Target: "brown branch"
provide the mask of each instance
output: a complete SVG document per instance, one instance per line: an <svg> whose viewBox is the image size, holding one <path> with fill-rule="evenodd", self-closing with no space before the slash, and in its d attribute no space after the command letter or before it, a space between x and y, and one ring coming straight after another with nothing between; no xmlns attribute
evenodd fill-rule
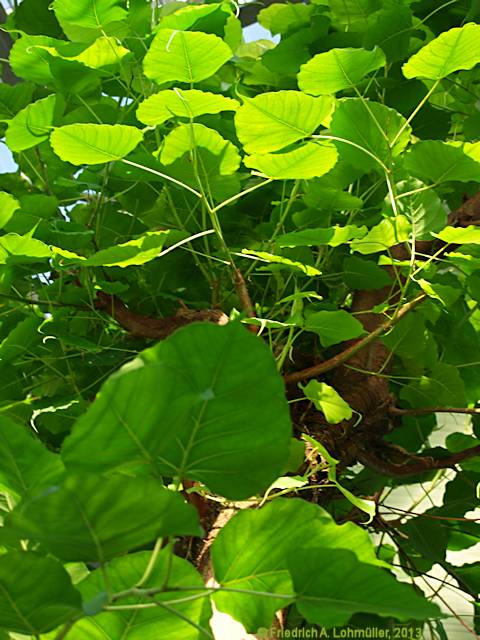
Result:
<svg viewBox="0 0 480 640"><path fill-rule="evenodd" d="M290 384L306 380L322 374L335 368L351 359L357 352L363 349L371 343L378 337L388 331L402 319L407 314L425 300L426 294L421 294L401 307L397 314L382 324L362 339L335 356L318 364L300 371L288 374L284 377L285 383Z"/></svg>
<svg viewBox="0 0 480 640"><path fill-rule="evenodd" d="M222 325L228 323L228 317L220 310L210 309L198 311L181 308L176 315L163 318L155 318L138 314L132 311L117 297L108 295L100 291L97 295L96 308L100 309L108 314L133 336L158 340L166 338L177 329L181 327L196 321L207 321Z"/></svg>
<svg viewBox="0 0 480 640"><path fill-rule="evenodd" d="M241 271L237 267L235 270L234 284L242 308L248 317L255 319L256 315L244 277ZM259 330L259 327L255 325L247 325L247 329L253 333L257 334Z"/></svg>
<svg viewBox="0 0 480 640"><path fill-rule="evenodd" d="M480 415L480 408L469 408L447 407L432 407L426 408L404 409L390 406L389 411L390 414L402 416L409 416L424 415L432 413L452 413L472 415Z"/></svg>
<svg viewBox="0 0 480 640"><path fill-rule="evenodd" d="M393 463L380 457L372 450L358 449L357 454L358 461L377 472L383 475L394 477L404 477L427 472L434 470L451 468L463 461L475 457L480 456L480 445L476 446L440 459L411 455L406 452L406 460L404 464Z"/></svg>

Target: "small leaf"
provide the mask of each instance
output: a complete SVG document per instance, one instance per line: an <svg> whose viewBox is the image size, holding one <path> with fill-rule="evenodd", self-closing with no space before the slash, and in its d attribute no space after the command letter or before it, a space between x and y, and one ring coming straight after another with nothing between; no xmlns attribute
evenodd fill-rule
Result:
<svg viewBox="0 0 480 640"><path fill-rule="evenodd" d="M421 288L427 295L440 301L444 306L448 307L454 304L461 294L461 290L455 288L447 285L443 285L429 282L424 279L418 279L417 282Z"/></svg>
<svg viewBox="0 0 480 640"><path fill-rule="evenodd" d="M6 142L8 147L15 152L23 151L39 144L48 138L53 124L56 98L53 94L43 99L39 100L28 106L17 114L13 119L8 122L8 128L6 134Z"/></svg>
<svg viewBox="0 0 480 640"><path fill-rule="evenodd" d="M182 90L176 89L161 91L149 97L139 104L136 114L138 119L145 124L153 126L162 124L169 119L176 117L194 118L200 115L219 113L223 111L234 111L240 106L237 101L222 95L193 89Z"/></svg>
<svg viewBox="0 0 480 640"><path fill-rule="evenodd" d="M305 324L305 329L319 334L321 344L325 347L358 337L365 333L363 326L354 316L343 310L336 311L321 311L310 314L307 318Z"/></svg>
<svg viewBox="0 0 480 640"><path fill-rule="evenodd" d="M351 243L351 249L362 254L369 254L383 251L390 247L402 242L408 240L411 230L411 226L406 217L399 214L396 218L386 218L378 224L370 229L370 230L363 238L355 240Z"/></svg>
<svg viewBox="0 0 480 640"><path fill-rule="evenodd" d="M425 78L433 80L439 80L458 70L465 69L471 69L480 62L480 24L468 23L460 27L451 29L441 34L422 48L405 63L402 68L403 73L406 78Z"/></svg>
<svg viewBox="0 0 480 640"><path fill-rule="evenodd" d="M0 191L0 228L2 228L7 224L14 214L20 207L20 204L13 196L6 192Z"/></svg>
<svg viewBox="0 0 480 640"><path fill-rule="evenodd" d="M44 46L40 47L49 53L52 57L56 57L68 61L75 61L81 63L90 68L95 69L118 64L130 51L118 43L115 37L102 36L96 40L82 51L78 54L78 47L68 43L54 47L50 47Z"/></svg>
<svg viewBox="0 0 480 640"><path fill-rule="evenodd" d="M50 136L50 141L55 152L61 159L74 165L89 164L100 164L120 159L129 154L139 143L143 137L142 131L134 127L123 125L83 124L72 124L55 129Z"/></svg>
<svg viewBox="0 0 480 640"><path fill-rule="evenodd" d="M284 256L276 255L271 253L260 251L256 251L249 249L243 249L242 253L246 255L255 256L261 260L269 263L276 264L302 271L305 275L310 276L321 275L320 271L314 267L297 261L292 260Z"/></svg>
<svg viewBox="0 0 480 640"><path fill-rule="evenodd" d="M52 630L76 616L81 615L81 598L79 592L73 587L69 575L60 563L52 557L44 557L34 552L16 551L0 554L0 628L21 634L38 636Z"/></svg>
<svg viewBox="0 0 480 640"><path fill-rule="evenodd" d="M298 85L301 90L311 95L332 94L345 89L354 87L369 73L380 68L386 64L385 55L381 49L377 47L370 51L359 48L332 49L316 55L301 67L298 77Z"/></svg>
<svg viewBox="0 0 480 640"><path fill-rule="evenodd" d="M298 549L289 556L289 568L297 596L296 607L308 622L328 628L345 625L354 613L370 613L387 617L393 616L402 621L413 619L423 620L440 616L438 606L417 595L411 586L399 583L395 578L379 568L360 562L351 551L340 549L332 550L319 547L307 549Z"/></svg>
<svg viewBox="0 0 480 640"><path fill-rule="evenodd" d="M144 59L144 71L146 76L160 84L168 82L179 82L192 83L201 81L211 76L232 57L232 52L226 43L217 36L200 32L178 31L170 29L162 29L156 35Z"/></svg>
<svg viewBox="0 0 480 640"><path fill-rule="evenodd" d="M325 417L330 424L337 424L345 420L349 420L353 414L351 407L342 398L334 388L325 383L321 383L316 380L311 380L302 389L306 397L312 402L318 410L324 413Z"/></svg>
<svg viewBox="0 0 480 640"><path fill-rule="evenodd" d="M322 176L333 168L339 156L333 144L308 142L288 152L271 154L255 154L244 158L244 165L257 170L266 176L277 180L296 179L307 179Z"/></svg>
<svg viewBox="0 0 480 640"><path fill-rule="evenodd" d="M165 165L171 164L178 160L198 147L204 148L215 156L218 156L220 160L218 167L218 171L220 175L229 175L235 172L239 167L241 159L237 149L231 142L226 140L216 131L198 123L181 124L173 130L164 140L160 155L160 161Z"/></svg>
<svg viewBox="0 0 480 640"><path fill-rule="evenodd" d="M399 395L402 399L407 400L412 407L421 408L440 406L463 406L466 404L465 387L457 368L455 366L442 363L438 363L433 371L427 375L423 375L402 388Z"/></svg>
<svg viewBox="0 0 480 640"><path fill-rule="evenodd" d="M281 235L276 238L276 243L281 247L290 247L307 246L326 245L336 247L346 243L353 239L363 237L367 231L367 227L357 227L354 225L347 225L343 227L336 225L329 228L307 229L286 234Z"/></svg>
<svg viewBox="0 0 480 640"><path fill-rule="evenodd" d="M327 96L314 98L297 91L279 91L263 93L251 99L244 97L244 104L240 107L235 116L235 123L238 136L247 153L265 153L279 150L310 135L324 122L331 112L333 107L333 100Z"/></svg>

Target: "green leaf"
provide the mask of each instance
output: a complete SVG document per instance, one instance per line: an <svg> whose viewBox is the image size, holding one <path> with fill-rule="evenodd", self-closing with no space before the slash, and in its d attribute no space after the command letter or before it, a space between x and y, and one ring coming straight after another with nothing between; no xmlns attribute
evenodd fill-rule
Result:
<svg viewBox="0 0 480 640"><path fill-rule="evenodd" d="M353 166L363 168L365 172L371 168L384 173L380 163L390 163L391 159L402 152L410 140L411 130L404 117L396 111L376 102L367 101L362 98L346 98L339 101L332 118L330 127L332 135L349 140L354 145L341 142L336 142L341 158ZM397 139L397 134L404 127L402 134Z"/></svg>
<svg viewBox="0 0 480 640"><path fill-rule="evenodd" d="M363 259L353 256L349 256L343 261L344 280L349 287L359 290L370 290L379 289L392 284L392 281L387 272L372 261Z"/></svg>
<svg viewBox="0 0 480 640"><path fill-rule="evenodd" d="M367 563L384 565L376 557L367 533L351 522L338 526L326 511L317 506L296 498L288 499L278 498L260 509L239 511L221 530L212 546L212 561L215 578L222 586L273 594L293 594L291 580L287 568L288 558L300 549L321 545L333 556L340 549L352 549L360 561ZM242 623L248 631L255 632L260 626L269 627L275 611L287 605L287 598L262 597L261 595L219 591L214 596L216 606Z"/></svg>
<svg viewBox="0 0 480 640"><path fill-rule="evenodd" d="M258 15L258 22L273 34L285 33L291 29L297 29L303 26L309 26L311 15L314 9L312 5L275 3L261 10Z"/></svg>
<svg viewBox="0 0 480 640"><path fill-rule="evenodd" d="M78 46L68 43L51 47L44 46L40 47L49 53L52 57L56 57L68 61L73 61L81 63L89 68L96 69L119 64L121 61L130 51L118 43L115 37L102 36L86 47L79 54Z"/></svg>
<svg viewBox="0 0 480 640"><path fill-rule="evenodd" d="M51 256L51 251L48 246L39 240L33 238L28 234L24 235L20 235L13 233L9 233L0 237L0 264L17 264L41 261Z"/></svg>
<svg viewBox="0 0 480 640"><path fill-rule="evenodd" d="M0 228L2 228L9 222L16 211L20 208L20 203L10 194L0 190Z"/></svg>
<svg viewBox="0 0 480 640"><path fill-rule="evenodd" d="M333 100L327 96L314 98L297 91L280 91L261 94L251 99L244 97L244 104L240 107L235 116L235 123L238 137L247 153L265 153L279 150L292 143L311 135L320 125L325 123L333 107Z"/></svg>
<svg viewBox="0 0 480 640"><path fill-rule="evenodd" d="M31 103L34 89L34 85L27 83L22 83L12 86L4 83L0 83L0 118L5 119L11 118L17 113Z"/></svg>
<svg viewBox="0 0 480 640"><path fill-rule="evenodd" d="M156 34L143 62L145 75L159 84L170 82L179 82L192 83L201 81L211 76L232 57L232 52L226 43L217 36L198 32L178 31L170 29L162 29Z"/></svg>
<svg viewBox="0 0 480 640"><path fill-rule="evenodd" d="M445 142L438 140L432 141L419 141L410 148L405 157L405 167L410 174L423 180L439 183L447 181L458 181L462 182L477 181L480 171L480 162L476 162L473 158L465 153L461 148L452 146Z"/></svg>
<svg viewBox="0 0 480 640"><path fill-rule="evenodd" d="M376 47L370 51L360 48L333 49L316 55L302 66L297 77L299 88L306 93L314 95L332 94L345 89L354 87L369 73L382 67L386 64L385 55L381 49Z"/></svg>
<svg viewBox="0 0 480 640"><path fill-rule="evenodd" d="M19 424L0 414L0 482L7 491L12 492L20 496L26 494L29 490L50 484L56 481L64 470L60 457L47 449L40 440L33 436L23 425Z"/></svg>
<svg viewBox="0 0 480 640"><path fill-rule="evenodd" d="M322 0L320 4L328 4L334 19L347 27L349 32L354 26L356 31L364 29L368 26L368 21L372 14L382 7L382 0Z"/></svg>
<svg viewBox="0 0 480 640"><path fill-rule="evenodd" d="M267 154L253 154L244 158L245 166L255 169L268 177L279 180L296 179L307 179L322 176L333 168L339 156L333 144L324 143L307 142L291 151L283 153Z"/></svg>
<svg viewBox="0 0 480 640"><path fill-rule="evenodd" d="M197 513L193 507L185 503L180 495L166 489L157 479L144 477L132 477L121 475L106 477L90 474L67 475L63 482L25 499L6 517L6 529L21 538L38 542L57 557L65 561L104 562L109 559L150 542L161 536L178 535L200 535L200 530L197 521Z"/></svg>
<svg viewBox="0 0 480 640"><path fill-rule="evenodd" d="M405 63L402 68L403 73L406 78L425 78L433 80L439 80L458 70L465 69L471 69L480 62L480 24L468 23L459 28L453 28L441 34L422 48Z"/></svg>
<svg viewBox="0 0 480 640"><path fill-rule="evenodd" d="M307 229L286 234L281 235L276 238L276 243L281 247L313 246L320 245L326 245L336 247L349 242L353 239L360 238L366 234L367 230L366 226L360 227L353 225L340 226L336 225L329 228Z"/></svg>
<svg viewBox="0 0 480 640"><path fill-rule="evenodd" d="M211 607L208 597L193 598L199 595L204 584L202 578L191 563L175 555L168 548L161 551L157 558L152 571L142 588L151 589L159 588L167 582L170 588L154 595L157 603L179 599L186 599L178 604L169 604L167 608L160 605L152 608L124 610L112 612L101 612L93 617L83 618L76 623L68 635L70 640L116 640L120 637L124 640L159 640L175 640L179 638L183 640L200 640L199 630L193 625L199 625L205 629L209 629L209 620L211 616ZM123 591L138 583L146 571L151 552L144 551L114 559L108 566L109 585L113 593ZM102 570L98 569L77 585L85 602L90 602L106 587ZM121 599L121 605L133 605L145 603L145 599L138 595ZM174 589L182 589L181 593Z"/></svg>
<svg viewBox="0 0 480 640"><path fill-rule="evenodd" d="M74 616L81 615L81 598L79 592L73 587L69 576L61 564L53 558L41 556L33 552L14 551L0 555L0 628L13 632L36 636L54 629Z"/></svg>
<svg viewBox="0 0 480 640"><path fill-rule="evenodd" d="M314 276L322 274L318 269L310 265L297 261L292 260L284 256L276 255L268 252L256 251L249 249L242 249L243 254L256 257L263 261L268 263L282 265L289 269L299 270L308 276Z"/></svg>
<svg viewBox="0 0 480 640"><path fill-rule="evenodd" d="M315 407L324 414L327 421L331 424L337 424L345 420L349 420L353 414L351 407L342 398L334 388L325 383L314 380L310 380L302 389L305 395L310 401L314 403Z"/></svg>
<svg viewBox="0 0 480 640"><path fill-rule="evenodd" d="M181 124L173 130L164 140L160 153L160 161L165 165L169 165L182 158L185 154L189 154L198 147L203 148L210 152L215 156L219 157L218 171L220 175L229 175L235 172L239 167L241 159L237 149L231 142L226 140L216 131L198 123Z"/></svg>
<svg viewBox="0 0 480 640"><path fill-rule="evenodd" d="M164 231L158 231L148 232L137 238L99 251L94 254L87 259L78 262L85 266L90 266L127 267L133 265L142 265L158 257L170 233L169 229Z"/></svg>
<svg viewBox="0 0 480 640"><path fill-rule="evenodd" d="M289 568L297 596L295 605L308 622L328 628L335 626L345 625L353 614L358 612L373 613L384 617L392 616L402 621L413 619L424 620L441 615L439 608L424 597L418 596L410 585L400 584L395 578L379 568L360 562L351 551L341 549L334 552L328 549L320 548L298 549L289 557Z"/></svg>
<svg viewBox="0 0 480 640"><path fill-rule="evenodd" d="M10 54L10 64L15 74L24 79L42 85L52 83L53 77L49 62L50 58L49 54L40 47L52 47L62 42L53 38L45 36L35 36L23 35L13 44Z"/></svg>
<svg viewBox="0 0 480 640"><path fill-rule="evenodd" d="M464 384L456 367L448 364L439 363L429 375L423 375L417 379L413 380L400 391L400 397L408 402L413 408L425 408L439 406L465 406L466 402Z"/></svg>
<svg viewBox="0 0 480 640"><path fill-rule="evenodd" d="M425 189L425 184L414 178L410 178L396 184L396 192L397 196L396 203L397 212L405 216L412 226L412 236L417 240L427 240L431 239L430 233L443 229L447 221L447 213L440 199L433 189ZM385 208L388 215L393 215L390 199L386 197L385 204Z"/></svg>
<svg viewBox="0 0 480 640"><path fill-rule="evenodd" d="M77 423L64 445L62 456L68 468L102 470L137 468L143 464L164 474L190 478L204 482L212 490L232 499L244 499L267 487L279 475L288 456L291 432L290 420L281 377L277 374L274 360L266 344L235 323L221 327L208 323L199 323L183 328L141 356L146 364L117 374L104 385L87 412ZM92 448L101 453L92 458Z"/></svg>
<svg viewBox="0 0 480 640"><path fill-rule="evenodd" d="M336 311L321 311L310 314L307 318L305 324L305 329L316 333L319 335L322 346L327 347L348 340L359 337L365 333L363 326L356 318L349 313L343 310Z"/></svg>
<svg viewBox="0 0 480 640"><path fill-rule="evenodd" d="M224 14L223 19L226 19L227 15L231 11L231 7L225 3L212 3L210 4L187 5L185 6L177 5L176 10L172 13L162 16L159 22L153 29L154 33L166 28L179 31L188 31L192 26L194 31L201 31L202 29L198 28L196 23L201 20L204 27L214 19L213 14L217 15L220 8ZM203 20L209 16L207 21Z"/></svg>
<svg viewBox="0 0 480 640"><path fill-rule="evenodd" d="M194 118L200 115L219 113L223 111L234 111L240 106L237 101L222 95L193 89L185 90L176 88L174 89L161 91L149 97L139 104L136 114L138 119L145 124L152 126L159 125L172 118L177 117Z"/></svg>
<svg viewBox="0 0 480 640"><path fill-rule="evenodd" d="M127 16L125 9L120 6L119 0L54 0L52 7L57 19L66 35L70 40L78 42L91 41L100 36L117 34L120 26Z"/></svg>
<svg viewBox="0 0 480 640"><path fill-rule="evenodd" d="M461 290L458 289L451 286L430 282L424 279L418 279L417 282L421 288L427 295L440 301L444 306L448 307L454 304L461 294Z"/></svg>
<svg viewBox="0 0 480 640"><path fill-rule="evenodd" d="M399 214L396 218L386 218L376 225L361 239L355 240L351 243L351 249L362 254L369 254L383 251L390 247L405 241L409 238L411 230L411 226L406 217Z"/></svg>
<svg viewBox="0 0 480 640"><path fill-rule="evenodd" d="M99 164L120 159L129 154L139 143L143 137L142 131L135 127L118 124L114 125L92 124L73 124L57 128L51 133L50 142L55 152L61 159L74 165L89 164Z"/></svg>
<svg viewBox="0 0 480 640"><path fill-rule="evenodd" d="M17 152L33 147L48 139L54 120L54 114L56 102L56 96L53 94L43 99L39 100L28 106L17 114L13 119L8 122L8 128L6 134L6 141L7 145L12 151Z"/></svg>
<svg viewBox="0 0 480 640"><path fill-rule="evenodd" d="M460 244L480 244L480 228L476 226L470 225L463 228L447 227L438 233L431 234L447 243Z"/></svg>

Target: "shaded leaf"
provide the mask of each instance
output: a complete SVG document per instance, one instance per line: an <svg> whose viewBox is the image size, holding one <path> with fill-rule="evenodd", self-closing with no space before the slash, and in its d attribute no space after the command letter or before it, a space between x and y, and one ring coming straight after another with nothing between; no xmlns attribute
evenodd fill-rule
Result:
<svg viewBox="0 0 480 640"><path fill-rule="evenodd" d="M118 33L119 24L126 19L127 13L118 0L54 0L52 7L57 19L68 38L76 42L90 41L102 35L112 35Z"/></svg>
<svg viewBox="0 0 480 640"><path fill-rule="evenodd" d="M405 167L410 174L421 179L438 183L449 181L458 181L462 182L477 181L480 173L480 164L458 147L454 147L445 142L437 140L433 141L418 141L405 155Z"/></svg>
<svg viewBox="0 0 480 640"><path fill-rule="evenodd" d="M356 318L346 311L342 310L336 311L321 311L310 314L306 319L305 324L305 329L319 334L321 344L326 347L361 336L365 332L362 325Z"/></svg>
<svg viewBox="0 0 480 640"><path fill-rule="evenodd" d="M8 122L8 128L6 134L6 142L8 146L12 151L17 152L30 148L39 144L48 138L53 124L56 101L56 96L53 94L43 99L39 100L28 106L17 114L13 119Z"/></svg>

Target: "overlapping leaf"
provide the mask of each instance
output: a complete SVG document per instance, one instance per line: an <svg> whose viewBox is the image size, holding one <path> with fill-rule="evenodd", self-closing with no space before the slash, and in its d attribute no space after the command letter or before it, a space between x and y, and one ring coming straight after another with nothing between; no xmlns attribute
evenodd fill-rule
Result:
<svg viewBox="0 0 480 640"><path fill-rule="evenodd" d="M188 90L173 89L161 91L149 97L140 104L136 116L142 122L151 126L163 124L167 120L176 117L194 118L206 114L219 113L223 111L235 111L239 105L237 101L222 95L193 89Z"/></svg>
<svg viewBox="0 0 480 640"><path fill-rule="evenodd" d="M55 152L62 160L76 165L87 164L99 164L117 160L129 154L139 143L143 137L142 132L135 127L125 125L81 124L71 124L55 129L50 136L50 141Z"/></svg>

